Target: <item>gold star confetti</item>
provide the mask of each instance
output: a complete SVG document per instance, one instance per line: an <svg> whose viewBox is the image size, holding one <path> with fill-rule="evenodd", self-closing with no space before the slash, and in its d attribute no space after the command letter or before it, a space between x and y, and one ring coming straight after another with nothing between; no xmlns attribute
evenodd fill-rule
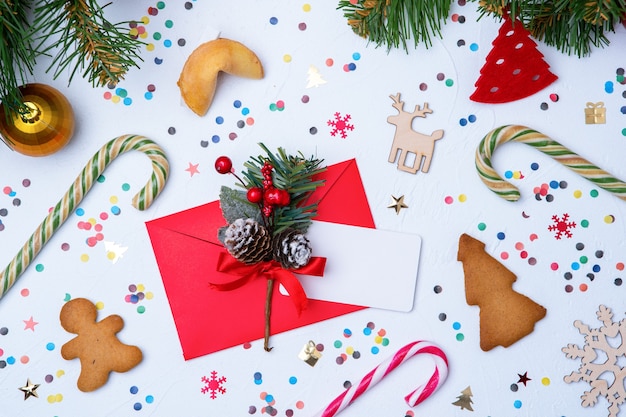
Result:
<svg viewBox="0 0 626 417"><path fill-rule="evenodd" d="M40 385L41 384L34 384L29 380L31 379L27 378L27 382L25 386L18 388L20 391L24 392L24 400L26 400L30 397L33 396L37 398L38 398L38 395L36 391Z"/></svg>
<svg viewBox="0 0 626 417"><path fill-rule="evenodd" d="M387 208L394 208L396 212L396 214L399 214L402 208L408 208L408 207L404 202L404 195L398 198L392 195L392 199L394 200L394 204L389 205Z"/></svg>

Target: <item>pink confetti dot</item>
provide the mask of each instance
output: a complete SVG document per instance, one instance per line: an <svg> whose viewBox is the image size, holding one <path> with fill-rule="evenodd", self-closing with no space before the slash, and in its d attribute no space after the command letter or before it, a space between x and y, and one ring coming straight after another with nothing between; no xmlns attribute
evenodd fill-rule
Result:
<svg viewBox="0 0 626 417"><path fill-rule="evenodd" d="M247 350L248 349L250 349L252 345L251 344L250 342L247 342L243 344L243 348Z"/></svg>
<svg viewBox="0 0 626 417"><path fill-rule="evenodd" d="M27 355L24 355L20 357L20 361L22 364L26 364L28 363L30 359Z"/></svg>
<svg viewBox="0 0 626 417"><path fill-rule="evenodd" d="M520 256L522 259L526 259L528 256L528 255L527 251L522 251L520 252Z"/></svg>
<svg viewBox="0 0 626 417"><path fill-rule="evenodd" d="M101 233L97 233L95 237L97 241L102 241L104 239L104 235Z"/></svg>
<svg viewBox="0 0 626 417"><path fill-rule="evenodd" d="M555 271L558 270L559 266L557 262L552 262L550 266L551 270Z"/></svg>
<svg viewBox="0 0 626 417"><path fill-rule="evenodd" d="M506 260L510 257L509 256L508 252L505 251L500 254L501 259Z"/></svg>
<svg viewBox="0 0 626 417"><path fill-rule="evenodd" d="M300 400L296 402L296 408L301 409L305 408L304 407L304 402Z"/></svg>
<svg viewBox="0 0 626 417"><path fill-rule="evenodd" d="M96 237L91 237L87 238L87 242L86 240L88 246L93 247L97 244L97 241Z"/></svg>
<svg viewBox="0 0 626 417"><path fill-rule="evenodd" d="M344 72L350 72L349 64L344 64L343 68Z"/></svg>
<svg viewBox="0 0 626 417"><path fill-rule="evenodd" d="M458 20L458 14L454 13L456 14L454 14L451 16L451 20L454 22L457 22Z"/></svg>
<svg viewBox="0 0 626 417"><path fill-rule="evenodd" d="M537 239L538 239L538 238L537 234L534 234L534 233L530 235L529 238L531 242Z"/></svg>
<svg viewBox="0 0 626 417"><path fill-rule="evenodd" d="M28 288L25 288L21 290L21 294L24 298L25 297L29 296L30 292Z"/></svg>
<svg viewBox="0 0 626 417"><path fill-rule="evenodd" d="M103 96L104 99L109 100L112 98L112 93L108 91L104 93Z"/></svg>
<svg viewBox="0 0 626 417"><path fill-rule="evenodd" d="M104 212L101 212L99 216L101 220L107 220L108 218L108 213Z"/></svg>
<svg viewBox="0 0 626 417"><path fill-rule="evenodd" d="M518 250L522 250L524 248L524 244L522 242L518 242L515 244L515 248Z"/></svg>
<svg viewBox="0 0 626 417"><path fill-rule="evenodd" d="M444 200L445 203L448 204L452 204L454 200L453 197L449 196L446 196Z"/></svg>
<svg viewBox="0 0 626 417"><path fill-rule="evenodd" d="M326 66L330 67L334 65L334 60L331 58L327 58L325 62Z"/></svg>
<svg viewBox="0 0 626 417"><path fill-rule="evenodd" d="M557 102L559 100L559 96L557 94L553 93L549 95L550 100L554 102Z"/></svg>
<svg viewBox="0 0 626 417"><path fill-rule="evenodd" d="M9 195L12 191L11 187L7 186L3 188L3 190L4 194Z"/></svg>
<svg viewBox="0 0 626 417"><path fill-rule="evenodd" d="M280 109L284 109L285 105L285 104L283 100L278 100L276 103L277 108Z"/></svg>
<svg viewBox="0 0 626 417"><path fill-rule="evenodd" d="M125 302L130 303L131 303L131 295L129 294L128 293L125 297Z"/></svg>
<svg viewBox="0 0 626 417"><path fill-rule="evenodd" d="M255 121L254 118L250 117L249 116L246 120L246 124L249 125L253 125Z"/></svg>
<svg viewBox="0 0 626 417"><path fill-rule="evenodd" d="M616 269L620 271L624 270L624 263L620 262L619 261L616 265Z"/></svg>
<svg viewBox="0 0 626 417"><path fill-rule="evenodd" d="M97 232L101 232L103 228L104 227L100 224L96 224L94 227L94 230Z"/></svg>

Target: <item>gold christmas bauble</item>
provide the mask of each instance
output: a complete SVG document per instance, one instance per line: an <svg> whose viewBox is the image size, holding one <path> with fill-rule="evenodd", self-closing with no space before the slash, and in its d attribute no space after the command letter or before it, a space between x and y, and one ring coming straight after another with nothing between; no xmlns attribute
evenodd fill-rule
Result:
<svg viewBox="0 0 626 417"><path fill-rule="evenodd" d="M7 118L4 106L0 103L0 134L4 142L12 149L20 153L30 156L44 156L49 155L63 148L70 140L74 132L75 123L73 110L69 102L62 93L50 86L38 83L21 85L20 90L23 96L24 110L18 114L16 113Z"/></svg>

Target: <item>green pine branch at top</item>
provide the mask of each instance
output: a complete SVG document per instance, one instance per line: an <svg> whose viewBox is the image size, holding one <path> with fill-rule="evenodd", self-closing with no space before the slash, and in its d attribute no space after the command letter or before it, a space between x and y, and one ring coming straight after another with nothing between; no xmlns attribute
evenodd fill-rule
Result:
<svg viewBox="0 0 626 417"><path fill-rule="evenodd" d="M555 0L550 1L540 0L480 0L479 7L482 16L486 14L493 15L500 17L504 8L513 16L517 17L537 40L543 41L547 44L568 55L574 54L579 57L588 56L594 47L603 47L609 45L608 32L614 32L614 28L626 14L626 0L605 1Z"/></svg>
<svg viewBox="0 0 626 417"><path fill-rule="evenodd" d="M242 172L245 188L257 187L262 188L263 176L261 170L266 160L270 162L274 169L272 174L274 187L288 191L291 198L290 205L283 207L275 207L274 213L271 219L272 232L276 234L290 227L305 233L311 223L311 219L316 215L318 202L307 202L308 197L318 187L324 184L324 180L312 180L312 177L326 170L326 166L322 166L323 160L312 157L306 159L300 151L296 156L288 155L283 148L278 148L276 153L272 153L264 144L260 143L260 147L265 151L266 155L260 155L252 158L243 164L246 169Z"/></svg>
<svg viewBox="0 0 626 417"><path fill-rule="evenodd" d="M388 51L392 49L402 47L407 53L409 49L408 43L412 38L415 48L422 42L427 48L432 46L432 37L441 37L441 29L448 17L452 0L359 0L355 2L347 0L340 0L337 9L342 9L345 17L355 33L375 43L377 47L385 45Z"/></svg>
<svg viewBox="0 0 626 417"><path fill-rule="evenodd" d="M118 83L131 67L139 67L137 62L142 60L138 52L143 42L132 38L124 27L129 22L111 23L104 17L104 10L110 3L100 6L96 0L51 0L42 2L35 8L35 28L40 35L38 48L42 48L40 52L44 54L53 54L52 62L47 70L54 68L55 79L66 70L70 70L68 84L80 70L82 77L88 79L95 87Z"/></svg>
<svg viewBox="0 0 626 417"><path fill-rule="evenodd" d="M17 87L26 82L29 75L33 73L35 62L36 54L32 44L32 35L27 16L27 11L31 4L31 0L0 1L0 70L2 74L0 78L0 96L5 109L6 120L11 120L15 112L19 112L23 109L22 94Z"/></svg>

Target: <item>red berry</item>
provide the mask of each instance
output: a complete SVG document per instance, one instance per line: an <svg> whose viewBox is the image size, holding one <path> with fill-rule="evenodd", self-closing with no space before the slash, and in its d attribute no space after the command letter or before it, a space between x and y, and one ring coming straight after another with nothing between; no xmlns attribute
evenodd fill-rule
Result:
<svg viewBox="0 0 626 417"><path fill-rule="evenodd" d="M257 187L252 187L254 188L250 188L247 192L247 197L248 201L255 204L261 202L261 201L263 197L263 192L261 188Z"/></svg>
<svg viewBox="0 0 626 417"><path fill-rule="evenodd" d="M265 189L264 198L264 202L268 205L275 206L280 204L281 199L281 195L280 190L277 189L273 187L266 190Z"/></svg>
<svg viewBox="0 0 626 417"><path fill-rule="evenodd" d="M286 190L281 190L283 189L279 190L280 198L279 206L283 206L281 207L288 206L290 203L290 197L291 199L289 192Z"/></svg>
<svg viewBox="0 0 626 417"><path fill-rule="evenodd" d="M232 162L230 158L226 156L221 156L216 159L215 164L215 168L218 173L222 174L226 174L231 172L232 170Z"/></svg>

